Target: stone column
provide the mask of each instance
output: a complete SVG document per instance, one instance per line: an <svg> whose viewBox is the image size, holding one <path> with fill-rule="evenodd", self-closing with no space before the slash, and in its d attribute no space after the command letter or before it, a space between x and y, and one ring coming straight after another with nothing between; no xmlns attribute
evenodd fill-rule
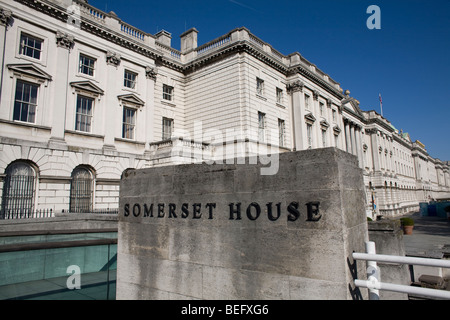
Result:
<svg viewBox="0 0 450 320"><path fill-rule="evenodd" d="M356 147L356 154L358 158L360 167L363 168L363 157L362 153L361 134L361 128L358 124L355 128Z"/></svg>
<svg viewBox="0 0 450 320"><path fill-rule="evenodd" d="M291 95L292 115L293 122L292 124L294 140L294 150L301 150L306 149L307 142L304 138L306 135L306 127L304 123L303 99L303 88L304 84L300 80L296 80L291 82L287 84L287 90Z"/></svg>
<svg viewBox="0 0 450 320"><path fill-rule="evenodd" d="M373 161L373 169L375 172L380 171L380 163L377 136L376 130L372 130L371 132L370 130L371 144L372 149L371 149Z"/></svg>
<svg viewBox="0 0 450 320"><path fill-rule="evenodd" d="M107 70L108 74L106 86L106 91L110 90L110 94L105 95L104 126L105 130L104 135L104 149L115 150L115 130L117 130L117 113L113 111L120 107L117 101L117 97L113 93L116 91L114 89L117 84L118 76L113 74L117 73L117 69L120 63L121 59L120 55L109 50L106 54ZM122 110L119 110L120 115L121 114Z"/></svg>
<svg viewBox="0 0 450 320"><path fill-rule="evenodd" d="M313 140L313 148L322 148L322 128L320 125L320 121L318 120L313 127L313 132L315 136ZM320 114L319 111L319 92L317 91L313 91L312 108L312 114L315 116Z"/></svg>
<svg viewBox="0 0 450 320"><path fill-rule="evenodd" d="M351 145L350 136L349 127L349 123L348 119L345 119L344 122L345 140L346 145L345 150L350 153L351 153Z"/></svg>
<svg viewBox="0 0 450 320"><path fill-rule="evenodd" d="M154 91L157 74L157 68L148 66L146 68L146 78L147 88L146 103L144 107L145 113L146 124L145 133L145 152L147 155L150 151L150 143L154 141L154 103L155 99L154 95Z"/></svg>
<svg viewBox="0 0 450 320"><path fill-rule="evenodd" d="M64 138L65 134L65 129L68 91L69 86L68 81L68 77L69 57L70 51L74 44L74 37L71 35L58 30L56 34L57 51L56 52L56 70L58 70L58 74L53 81L54 87L54 92L53 107L51 111L52 121L51 136L49 144L65 144Z"/></svg>
<svg viewBox="0 0 450 320"><path fill-rule="evenodd" d="M3 59L4 57L4 53L6 49L6 34L8 27L8 26L11 22L12 18L12 13L11 11L6 9L0 8L0 62L1 69L0 88L0 99L2 93L3 83L4 63Z"/></svg>
<svg viewBox="0 0 450 320"><path fill-rule="evenodd" d="M357 155L356 150L355 132L355 125L352 123L350 123L350 131L351 149L352 151L350 152L354 155Z"/></svg>

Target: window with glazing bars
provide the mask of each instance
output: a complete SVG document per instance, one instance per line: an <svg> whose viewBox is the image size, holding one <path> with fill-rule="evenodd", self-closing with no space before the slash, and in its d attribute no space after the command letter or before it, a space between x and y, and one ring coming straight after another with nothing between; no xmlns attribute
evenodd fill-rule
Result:
<svg viewBox="0 0 450 320"><path fill-rule="evenodd" d="M132 108L124 107L123 110L123 117L122 134L122 138L129 139L134 139L135 126L136 120L135 121L136 110Z"/></svg>
<svg viewBox="0 0 450 320"><path fill-rule="evenodd" d="M305 94L304 99L305 103L305 107L306 109L310 109L310 96Z"/></svg>
<svg viewBox="0 0 450 320"><path fill-rule="evenodd" d="M39 60L40 60L41 56L43 40L24 33L21 34L20 43L20 54L26 56Z"/></svg>
<svg viewBox="0 0 450 320"><path fill-rule="evenodd" d="M124 76L124 86L131 89L136 89L137 75L136 73L126 70L125 69Z"/></svg>
<svg viewBox="0 0 450 320"><path fill-rule="evenodd" d="M265 114L261 112L258 112L258 141L260 142L264 142L265 140L265 131L266 123Z"/></svg>
<svg viewBox="0 0 450 320"><path fill-rule="evenodd" d="M283 104L283 90L279 88L276 88L276 102L280 104Z"/></svg>
<svg viewBox="0 0 450 320"><path fill-rule="evenodd" d="M166 85L164 83L163 88L163 99L165 100L172 101L173 99L173 92L174 88L172 86Z"/></svg>
<svg viewBox="0 0 450 320"><path fill-rule="evenodd" d="M322 145L324 148L327 147L327 131L322 129L321 131L322 135Z"/></svg>
<svg viewBox="0 0 450 320"><path fill-rule="evenodd" d="M80 131L87 132L91 132L92 117L92 113L93 103L94 99L79 95L77 96L76 117L76 121L75 130Z"/></svg>
<svg viewBox="0 0 450 320"><path fill-rule="evenodd" d="M311 124L307 124L307 137L308 149L311 149L312 147L313 142L312 131L312 126Z"/></svg>
<svg viewBox="0 0 450 320"><path fill-rule="evenodd" d="M79 61L79 72L90 76L94 76L95 65L96 59L85 55L84 54L80 54Z"/></svg>
<svg viewBox="0 0 450 320"><path fill-rule="evenodd" d="M257 94L263 96L264 94L264 80L263 80L259 78L255 79L257 80L256 86L257 92Z"/></svg>
<svg viewBox="0 0 450 320"><path fill-rule="evenodd" d="M35 123L36 110L37 108L38 85L22 81L23 80L17 80L14 105L13 120Z"/></svg>
<svg viewBox="0 0 450 320"><path fill-rule="evenodd" d="M285 121L281 119L278 119L278 123L279 137L279 145L280 147L284 147L285 145Z"/></svg>
<svg viewBox="0 0 450 320"><path fill-rule="evenodd" d="M163 118L162 123L162 140L166 140L171 139L172 135L173 127L173 119L165 118Z"/></svg>

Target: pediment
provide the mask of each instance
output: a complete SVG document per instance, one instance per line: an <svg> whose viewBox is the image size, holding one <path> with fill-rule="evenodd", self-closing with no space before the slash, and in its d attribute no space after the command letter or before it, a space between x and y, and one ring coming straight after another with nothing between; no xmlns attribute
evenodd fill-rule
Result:
<svg viewBox="0 0 450 320"><path fill-rule="evenodd" d="M126 94L122 95L119 95L118 98L119 100L136 105L143 106L145 103L145 101L144 101L134 94Z"/></svg>
<svg viewBox="0 0 450 320"><path fill-rule="evenodd" d="M325 120L321 120L323 121L320 121L320 125L325 128L327 128L331 125Z"/></svg>
<svg viewBox="0 0 450 320"><path fill-rule="evenodd" d="M104 93L104 91L100 88L94 84L90 81L80 81L76 82L71 82L70 84L73 88L78 89L83 91L87 91L98 95L103 95Z"/></svg>
<svg viewBox="0 0 450 320"><path fill-rule="evenodd" d="M358 117L363 117L362 111L361 110L359 106L359 101L356 100L356 99L349 97L351 98L347 98L342 101L342 108L345 110L349 111L354 114L360 116Z"/></svg>
<svg viewBox="0 0 450 320"><path fill-rule="evenodd" d="M22 74L25 74L32 77L48 80L52 80L52 78L49 74L32 64L8 64L7 67L14 72Z"/></svg>
<svg viewBox="0 0 450 320"><path fill-rule="evenodd" d="M315 122L316 120L316 119L312 113L309 113L304 116L306 118L304 119L311 122Z"/></svg>

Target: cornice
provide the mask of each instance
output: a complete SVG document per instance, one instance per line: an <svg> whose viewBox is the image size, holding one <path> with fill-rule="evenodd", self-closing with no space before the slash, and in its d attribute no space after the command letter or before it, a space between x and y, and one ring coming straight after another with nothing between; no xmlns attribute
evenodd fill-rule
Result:
<svg viewBox="0 0 450 320"><path fill-rule="evenodd" d="M297 66L290 67L286 75L288 76L296 74L304 75L303 76L333 95L335 97L341 100L344 98L344 95L334 88L329 84L311 72L309 71L301 65L295 65Z"/></svg>
<svg viewBox="0 0 450 320"><path fill-rule="evenodd" d="M395 133L392 135L394 140L406 147L408 147L411 151L413 148L413 143L411 142L406 141L400 136L397 134Z"/></svg>
<svg viewBox="0 0 450 320"><path fill-rule="evenodd" d="M270 66L286 76L289 69L285 65L267 54L259 48L255 47L252 43L246 40L241 40L239 41L235 41L223 46L218 50L216 50L208 54L198 57L182 66L184 74L188 74L195 71L199 68L207 65L215 61L224 56L236 53L246 53L254 57Z"/></svg>
<svg viewBox="0 0 450 320"><path fill-rule="evenodd" d="M391 133L395 132L395 129L390 126L390 125L378 118L366 118L365 121L367 125L374 124L375 124L385 129L389 132Z"/></svg>

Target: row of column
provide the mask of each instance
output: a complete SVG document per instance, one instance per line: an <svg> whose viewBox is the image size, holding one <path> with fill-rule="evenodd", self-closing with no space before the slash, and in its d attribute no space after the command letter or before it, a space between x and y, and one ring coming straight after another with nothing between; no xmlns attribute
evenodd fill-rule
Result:
<svg viewBox="0 0 450 320"><path fill-rule="evenodd" d="M358 157L359 165L362 169L364 166L363 159L362 136L362 126L348 119L344 119L344 127L346 147L346 151L353 154Z"/></svg>

